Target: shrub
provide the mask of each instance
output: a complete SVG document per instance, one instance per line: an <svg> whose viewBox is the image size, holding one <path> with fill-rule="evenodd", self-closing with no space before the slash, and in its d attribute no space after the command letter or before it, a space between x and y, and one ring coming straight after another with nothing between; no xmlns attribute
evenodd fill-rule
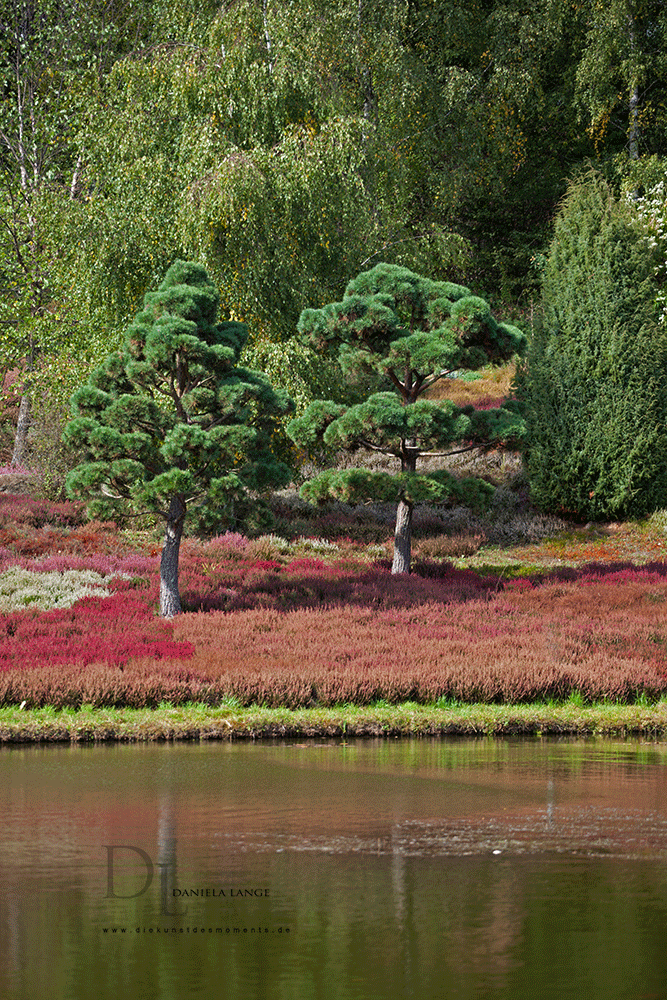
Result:
<svg viewBox="0 0 667 1000"><path fill-rule="evenodd" d="M442 535L418 541L415 547L415 555L421 560L445 559L475 554L484 542L484 535L477 535L456 535L452 537Z"/></svg>
<svg viewBox="0 0 667 1000"><path fill-rule="evenodd" d="M605 179L593 171L571 184L560 210L546 265L543 287L544 316L530 347L525 371L519 375L517 389L527 417L526 456L532 500L545 511L568 512L590 520L642 515L667 504L667 332L657 324L653 268L647 242L639 232L628 204L617 200Z"/></svg>
<svg viewBox="0 0 667 1000"><path fill-rule="evenodd" d="M263 535L248 543L247 550L248 555L252 558L259 559L267 559L271 560L287 553L290 548L290 544L286 539L274 534Z"/></svg>
<svg viewBox="0 0 667 1000"><path fill-rule="evenodd" d="M110 596L105 584L109 581L93 570L75 570L36 572L16 566L12 566L0 574L0 612L4 613L29 606L43 610L49 610L53 608L67 608L83 598L90 596Z"/></svg>
<svg viewBox="0 0 667 1000"><path fill-rule="evenodd" d="M85 510L83 504L73 502L55 503L44 500L36 500L22 494L8 494L0 494L0 527L5 528L13 527L25 530L25 528L41 528L47 525L51 525L55 527L71 527L83 525L85 521Z"/></svg>

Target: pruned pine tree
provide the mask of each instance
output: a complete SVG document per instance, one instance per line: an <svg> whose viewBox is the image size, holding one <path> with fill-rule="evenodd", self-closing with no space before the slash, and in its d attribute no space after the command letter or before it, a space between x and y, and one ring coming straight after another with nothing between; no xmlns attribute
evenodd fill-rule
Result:
<svg viewBox="0 0 667 1000"><path fill-rule="evenodd" d="M274 390L263 374L236 366L248 335L244 324L217 321L219 298L203 266L178 260L168 271L157 292L146 293L143 309L128 329L122 350L112 355L71 398L74 418L66 427L65 440L86 451L86 460L70 473L66 484L70 496L88 498L91 515L109 517L128 501L135 510L150 510L165 520L166 530L161 560L160 615L170 618L181 611L178 583L178 557L184 522L189 508L196 506L233 513L233 504L251 492L287 483L291 471L273 457L269 443L275 419L290 411L291 399Z"/></svg>
<svg viewBox="0 0 667 1000"><path fill-rule="evenodd" d="M348 406L317 400L286 429L298 446L311 450L319 443L351 451L366 449L395 456L401 467L395 474L358 469L324 471L302 487L301 496L312 501L335 499L350 501L397 501L393 574L409 573L412 513L415 502L442 502L454 496L480 500L491 488L478 479L458 480L446 471L417 473L417 462L422 457L445 456L470 447L516 442L523 429L520 417L504 408L476 411L470 406L459 408L449 401L430 401L419 398L439 380L459 369L477 369L488 363L508 360L525 349L525 338L517 328L494 320L488 304L461 285L433 281L395 265L381 264L350 281L342 301L302 313L298 330L316 349L334 351L344 373L350 378L375 376L379 390L357 405Z"/></svg>

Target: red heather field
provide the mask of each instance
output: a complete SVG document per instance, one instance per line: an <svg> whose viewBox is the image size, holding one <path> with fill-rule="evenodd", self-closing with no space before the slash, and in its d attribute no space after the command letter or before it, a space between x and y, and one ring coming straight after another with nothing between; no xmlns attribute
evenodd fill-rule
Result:
<svg viewBox="0 0 667 1000"><path fill-rule="evenodd" d="M566 698L576 691L587 700L608 699L628 701L667 693L667 563L586 562L586 547L599 554L599 538L575 537L559 549L562 560L575 553L581 566L537 570L538 546L530 547L532 569L519 578L455 568L448 562L418 562L409 578L392 578L386 561L369 561L364 545L348 543L324 560L299 553L297 545L266 558L270 542L249 542L240 535L226 535L207 543L186 539L181 556L181 593L188 612L170 623L156 618L159 545L147 535L120 533L112 525L84 524L76 510L49 510L47 523L31 504L0 499L0 572L15 564L38 571L93 568L101 574L122 573L107 584L112 596L87 598L66 609L42 612L31 606L0 616L0 704L150 706L199 700L213 705L230 696L243 703L291 706L438 700L513 702ZM659 542L635 533L632 550L653 554ZM554 556L545 542L546 562ZM514 549L515 560L527 550Z"/></svg>

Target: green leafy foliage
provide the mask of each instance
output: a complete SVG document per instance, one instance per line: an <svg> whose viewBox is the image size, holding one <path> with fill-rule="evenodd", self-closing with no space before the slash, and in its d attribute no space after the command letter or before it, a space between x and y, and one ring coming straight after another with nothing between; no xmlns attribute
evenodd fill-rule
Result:
<svg viewBox="0 0 667 1000"><path fill-rule="evenodd" d="M143 0L131 4L92 0L83 6L75 0L13 0L0 3L0 326L0 346L5 367L20 368L23 418L17 431L14 462L19 464L26 447L29 409L42 395L68 397L74 387L69 378L75 358L79 382L90 370L91 359L99 360L110 348L108 340L100 350L100 314L87 327L82 320L91 312L83 285L64 266L70 258L69 238L65 240L57 219L84 199L85 154L77 137L103 77L132 46L141 43L150 5Z"/></svg>
<svg viewBox="0 0 667 1000"><path fill-rule="evenodd" d="M621 141L628 148L631 158L637 158L640 152L663 151L665 119L664 103L661 96L667 76L667 61L665 57L665 10L661 0L607 0L594 3L587 19L582 55L576 70L575 91L577 106L597 149L604 143Z"/></svg>
<svg viewBox="0 0 667 1000"><path fill-rule="evenodd" d="M26 391L67 395L118 345L129 322L175 258L199 259L213 278L229 317L249 324L258 347L291 338L302 310L341 299L347 278L384 260L433 277L447 277L504 300L532 293L556 203L573 168L588 156L620 154L629 144L630 121L639 153L664 152L665 14L658 0L577 3L549 0L530 6L515 0L471 4L458 0L296 0L289 2L163 0L123 2L62 0L0 2L0 80L0 344L5 361L34 367L22 383ZM299 409L310 401L296 377L293 394ZM315 397L337 395L317 388Z"/></svg>
<svg viewBox="0 0 667 1000"><path fill-rule="evenodd" d="M365 1L361 7L346 0L218 4L176 0L139 16L135 50L98 74L70 130L71 162L44 194L54 298L67 304L81 330L123 329L148 288L155 288L171 260L182 255L203 261L231 315L249 324L258 337L281 341L291 334L303 307L330 302L341 296L347 277L382 259L431 275L448 274L497 289L497 274L505 273L504 291L524 286L536 240L541 240L568 164L580 156L572 91L572 64L581 45L582 21L563 0L552 0L530 12L516 1L486 5ZM77 197L68 198L74 165L81 158ZM583 132L585 154L594 148Z"/></svg>
<svg viewBox="0 0 667 1000"><path fill-rule="evenodd" d="M259 5L247 0L223 8L208 4L193 20L188 1L179 0L154 29L156 41L116 64L100 80L80 124L77 139L85 163L82 196L69 204L57 191L50 203L53 231L65 252L58 266L59 286L86 289L76 306L87 326L94 328L92 310L102 309L114 325L123 326L175 256L191 256L204 262L233 318L249 322L259 337L283 340L292 333L302 309L309 303L323 303L340 294L347 277L381 246L396 245L405 256L423 243L432 266L465 254L463 243L429 219L410 224L413 162L422 147L402 142L405 133L420 125L423 96L413 56L401 42L406 14L401 4L366 3L362 23L355 6L345 2ZM364 112L366 70L371 74L376 113Z"/></svg>
<svg viewBox="0 0 667 1000"><path fill-rule="evenodd" d="M275 388L284 390L294 402L296 415L301 415L309 405L319 398L326 398L349 403L358 400L368 388L368 379L362 382L346 378L336 361L332 358L317 352L310 346L301 342L296 336L284 341L272 341L261 339L246 345L242 357L243 363L252 368L263 372ZM285 461L297 468L300 462L300 457L293 443L286 434L286 424L292 417L288 416L278 421L278 427L272 442L274 451ZM311 446L316 449L316 443L313 439Z"/></svg>
<svg viewBox="0 0 667 1000"><path fill-rule="evenodd" d="M526 406L527 460L532 499L544 509L568 512L591 519L637 516L667 505L667 336L657 321L655 271L646 238L636 224L633 208L625 202L617 200L607 182L598 173L590 172L571 185L558 217L544 277L544 321L531 346L520 392Z"/></svg>
<svg viewBox="0 0 667 1000"><path fill-rule="evenodd" d="M317 310L304 310L299 322L299 332L315 347L334 356L347 376L371 375L385 391L374 392L361 402L350 405L318 400L287 426L288 433L301 448L310 449L320 440L328 447L353 451L367 449L394 456L401 464L397 474L354 469L322 473L302 488L302 497L313 500L334 499L349 501L390 500L398 503L394 573L410 571L410 527L413 505L418 502L441 503L466 491L478 505L491 490L460 485L446 472L418 474L415 468L420 455L447 455L457 443L500 443L521 436L522 422L518 414L502 408L476 412L472 406L461 409L449 401L437 402L418 398L445 375L460 369L478 367L523 351L526 339L517 328L496 322L487 303L461 286L432 281L396 265L380 264L349 282L344 299Z"/></svg>

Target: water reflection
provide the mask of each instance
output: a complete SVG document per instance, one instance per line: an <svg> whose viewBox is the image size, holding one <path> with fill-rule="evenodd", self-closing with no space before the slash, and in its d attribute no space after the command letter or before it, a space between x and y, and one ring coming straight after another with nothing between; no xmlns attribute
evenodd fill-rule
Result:
<svg viewBox="0 0 667 1000"><path fill-rule="evenodd" d="M529 998L667 996L667 951L664 940L667 912L667 745L644 743L440 740L355 743L14 748L0 752L0 997L12 1000L38 996L107 997L350 998L382 997Z"/></svg>

